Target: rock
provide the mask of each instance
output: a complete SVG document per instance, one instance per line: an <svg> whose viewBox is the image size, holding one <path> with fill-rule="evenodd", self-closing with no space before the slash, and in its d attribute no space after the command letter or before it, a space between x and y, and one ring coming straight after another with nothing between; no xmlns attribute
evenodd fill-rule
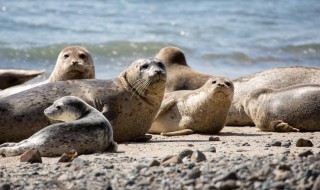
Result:
<svg viewBox="0 0 320 190"><path fill-rule="evenodd" d="M161 161L161 163L162 163L172 158L174 156L172 155L168 155L164 157Z"/></svg>
<svg viewBox="0 0 320 190"><path fill-rule="evenodd" d="M42 163L42 159L40 153L36 148L31 148L33 149L30 149L24 153L20 156L20 162L37 163Z"/></svg>
<svg viewBox="0 0 320 190"><path fill-rule="evenodd" d="M237 189L238 187L236 183L236 180L228 180L224 181L221 181L217 183L217 186L219 190L228 190Z"/></svg>
<svg viewBox="0 0 320 190"><path fill-rule="evenodd" d="M171 164L178 164L182 163L182 161L180 157L178 156L174 156L164 162L160 164L163 166L169 166Z"/></svg>
<svg viewBox="0 0 320 190"><path fill-rule="evenodd" d="M76 150L73 149L68 152L63 154L58 161L59 162L72 162L72 160L76 158L77 156L78 158L78 152L77 154Z"/></svg>
<svg viewBox="0 0 320 190"><path fill-rule="evenodd" d="M146 162L147 167L149 167L160 166L160 162L154 159L150 160Z"/></svg>
<svg viewBox="0 0 320 190"><path fill-rule="evenodd" d="M297 140L296 145L298 147L313 147L313 143L311 141L307 139L305 139L301 138Z"/></svg>
<svg viewBox="0 0 320 190"><path fill-rule="evenodd" d="M291 146L291 142L289 141L284 141L281 146L284 147L289 148Z"/></svg>
<svg viewBox="0 0 320 190"><path fill-rule="evenodd" d="M183 180L183 185L190 186L188 185L193 185L197 182L193 179L188 179L184 181Z"/></svg>
<svg viewBox="0 0 320 190"><path fill-rule="evenodd" d="M310 150L306 150L308 151L304 151L298 154L299 157L308 157L309 155L313 155L313 152Z"/></svg>
<svg viewBox="0 0 320 190"><path fill-rule="evenodd" d="M114 165L112 164L104 164L103 167L105 169L113 169L114 167Z"/></svg>
<svg viewBox="0 0 320 190"><path fill-rule="evenodd" d="M194 147L194 144L187 144L188 147Z"/></svg>
<svg viewBox="0 0 320 190"><path fill-rule="evenodd" d="M0 186L0 190L10 190L10 185L6 183L1 183Z"/></svg>
<svg viewBox="0 0 320 190"><path fill-rule="evenodd" d="M277 140L274 140L271 142L271 146L281 146L283 144L281 142Z"/></svg>
<svg viewBox="0 0 320 190"><path fill-rule="evenodd" d="M246 142L241 145L243 146L249 146L251 145L247 142Z"/></svg>
<svg viewBox="0 0 320 190"><path fill-rule="evenodd" d="M283 164L281 164L277 166L277 169L281 170L290 171L291 171L291 165Z"/></svg>
<svg viewBox="0 0 320 190"><path fill-rule="evenodd" d="M206 152L210 152L215 153L216 152L216 148L213 146L209 146L202 151Z"/></svg>
<svg viewBox="0 0 320 190"><path fill-rule="evenodd" d="M312 190L319 190L320 188L320 174L316 179L312 188Z"/></svg>
<svg viewBox="0 0 320 190"><path fill-rule="evenodd" d="M208 140L211 141L220 141L220 139L221 138L217 137L210 136Z"/></svg>
<svg viewBox="0 0 320 190"><path fill-rule="evenodd" d="M197 151L194 151L191 157L191 160L198 162L206 161L207 160L205 155L200 151L196 150Z"/></svg>
<svg viewBox="0 0 320 190"><path fill-rule="evenodd" d="M187 174L188 179L195 179L201 176L201 172L199 168L193 168L188 174L188 176Z"/></svg>
<svg viewBox="0 0 320 190"><path fill-rule="evenodd" d="M193 151L189 149L185 149L181 151L178 156L182 159L185 157L191 157L191 156L193 152Z"/></svg>

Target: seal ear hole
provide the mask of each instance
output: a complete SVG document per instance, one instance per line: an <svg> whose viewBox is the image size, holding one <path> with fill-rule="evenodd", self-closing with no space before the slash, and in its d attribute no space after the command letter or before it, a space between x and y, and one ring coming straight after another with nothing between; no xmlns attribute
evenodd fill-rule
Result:
<svg viewBox="0 0 320 190"><path fill-rule="evenodd" d="M149 65L147 64L145 64L141 66L140 69L143 70L148 69Z"/></svg>
<svg viewBox="0 0 320 190"><path fill-rule="evenodd" d="M82 59L86 59L88 57L83 53L82 53L78 56Z"/></svg>
<svg viewBox="0 0 320 190"><path fill-rule="evenodd" d="M56 109L60 110L61 108L61 106L56 106Z"/></svg>
<svg viewBox="0 0 320 190"><path fill-rule="evenodd" d="M212 84L216 84L216 83L215 79L213 82L212 80Z"/></svg>
<svg viewBox="0 0 320 190"><path fill-rule="evenodd" d="M68 54L64 54L64 58L68 58L70 56Z"/></svg>

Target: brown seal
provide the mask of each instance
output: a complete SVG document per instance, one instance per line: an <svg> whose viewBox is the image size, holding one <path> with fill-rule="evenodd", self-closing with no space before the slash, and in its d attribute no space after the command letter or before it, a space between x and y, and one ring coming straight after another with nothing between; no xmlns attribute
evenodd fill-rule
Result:
<svg viewBox="0 0 320 190"><path fill-rule="evenodd" d="M113 151L117 151L117 144L113 140L113 133L111 125L105 117L98 111L79 98L72 96L65 96L54 102L55 103L43 111L48 118L55 120L66 121L62 123L53 124L42 129L27 139L17 143L5 143L0 146L0 155L9 156L15 156L20 155L32 148L36 148L40 153L41 156L60 156L65 152L67 152L73 149L77 151L78 154L87 154L96 152Z"/></svg>
<svg viewBox="0 0 320 190"><path fill-rule="evenodd" d="M291 86L286 88L278 89L263 88L254 90L240 101L240 105L246 113L246 114L250 116L257 127L263 131L284 132L308 131L309 132L320 131L320 85L314 84L309 85L299 85Z"/></svg>
<svg viewBox="0 0 320 190"><path fill-rule="evenodd" d="M26 82L43 73L44 73L44 70L25 70L7 69L0 69L0 89L5 89L14 86L22 84Z"/></svg>
<svg viewBox="0 0 320 190"><path fill-rule="evenodd" d="M166 92L170 92L180 90L192 90L197 89L203 86L212 75L209 75L198 72L189 67L186 61L183 51L179 48L171 46L162 48L155 57L163 61L166 67L167 71L167 77Z"/></svg>
<svg viewBox="0 0 320 190"><path fill-rule="evenodd" d="M166 93L162 104L149 132L150 133L159 133L166 136L191 134L189 133L197 132L215 134L221 131L225 124L227 115L231 104L234 91L233 83L228 79L219 77L219 78L212 77L201 88L194 90L185 90Z"/></svg>
<svg viewBox="0 0 320 190"><path fill-rule="evenodd" d="M17 86L9 88L0 92L0 98L8 96L40 85L51 82L71 80L78 79L95 79L95 70L93 61L90 52L86 48L79 46L71 46L62 50L59 55L54 69L52 73L48 79L44 81L32 84L24 85Z"/></svg>
<svg viewBox="0 0 320 190"><path fill-rule="evenodd" d="M103 114L110 122L113 128L114 136L114 140L117 142L129 141L144 137L146 132L150 129L152 122L160 106L164 93L166 78L166 73L164 64L160 60L153 58L148 59L140 59L135 61L124 71L119 76L112 80L71 80L45 84L4 98L0 99L0 141L5 142L19 141L27 138L41 129L51 124L50 120L43 115L43 110L60 97L72 95L80 98L103 113Z"/></svg>

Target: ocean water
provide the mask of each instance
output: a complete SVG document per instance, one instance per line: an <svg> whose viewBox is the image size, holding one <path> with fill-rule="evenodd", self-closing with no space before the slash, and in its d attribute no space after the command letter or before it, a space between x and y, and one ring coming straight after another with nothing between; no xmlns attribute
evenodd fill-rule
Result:
<svg viewBox="0 0 320 190"><path fill-rule="evenodd" d="M48 77L54 67L59 52L65 47L72 45L83 45L92 53L96 67L96 77L101 79L114 78L135 59L154 56L161 48L170 45L177 46L184 50L189 65L195 69L206 73L234 78L276 67L302 65L320 67L320 0L268 0L264 1L250 0L243 1L235 0L205 0L201 1L189 0L165 0L161 1L151 0L75 1L45 1L35 0L29 1L14 0L10 1L0 1L0 68L45 69L46 73L43 77Z"/></svg>

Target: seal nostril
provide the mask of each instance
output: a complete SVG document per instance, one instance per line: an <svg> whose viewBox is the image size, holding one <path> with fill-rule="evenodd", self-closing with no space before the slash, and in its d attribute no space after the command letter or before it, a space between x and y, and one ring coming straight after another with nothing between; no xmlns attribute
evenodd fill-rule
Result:
<svg viewBox="0 0 320 190"><path fill-rule="evenodd" d="M77 65L79 63L77 61L73 61L72 64L73 65Z"/></svg>
<svg viewBox="0 0 320 190"><path fill-rule="evenodd" d="M222 87L226 85L219 83L218 86Z"/></svg>

